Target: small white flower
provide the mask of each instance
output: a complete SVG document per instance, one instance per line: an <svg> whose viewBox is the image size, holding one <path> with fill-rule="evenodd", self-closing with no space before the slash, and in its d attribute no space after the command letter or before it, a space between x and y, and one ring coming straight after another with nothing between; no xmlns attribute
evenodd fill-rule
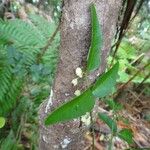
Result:
<svg viewBox="0 0 150 150"><path fill-rule="evenodd" d="M57 9L60 13L61 9L60 6L57 6Z"/></svg>
<svg viewBox="0 0 150 150"><path fill-rule="evenodd" d="M105 137L104 134L101 134L100 138L99 139L100 141L104 141Z"/></svg>
<svg viewBox="0 0 150 150"><path fill-rule="evenodd" d="M57 17L57 12L54 12L54 16Z"/></svg>
<svg viewBox="0 0 150 150"><path fill-rule="evenodd" d="M81 91L79 90L77 90L73 93L77 96L79 96L81 93Z"/></svg>
<svg viewBox="0 0 150 150"><path fill-rule="evenodd" d="M85 113L87 114L81 117L81 121L87 126L89 126L91 123L91 119L89 113Z"/></svg>
<svg viewBox="0 0 150 150"><path fill-rule="evenodd" d="M76 72L75 70L77 76L81 78L83 77L83 73L81 68L80 67L76 68Z"/></svg>
<svg viewBox="0 0 150 150"><path fill-rule="evenodd" d="M75 87L78 83L78 79L76 78L72 80L71 82Z"/></svg>

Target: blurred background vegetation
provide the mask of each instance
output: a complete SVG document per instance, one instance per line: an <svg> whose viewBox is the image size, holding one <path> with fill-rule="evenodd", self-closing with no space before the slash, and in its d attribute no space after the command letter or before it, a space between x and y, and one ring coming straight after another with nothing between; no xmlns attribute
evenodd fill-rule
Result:
<svg viewBox="0 0 150 150"><path fill-rule="evenodd" d="M62 0L25 0L27 1L18 0L8 1L0 1L0 81L0 150L10 150L37 149L38 145L38 109L41 102L49 97L51 87L55 73L57 63L59 43L60 43L60 37L58 29L62 8ZM142 88L144 95L149 96L150 92L149 84L150 82L150 65L149 67L150 49L150 1L145 0L142 4L138 1L126 28L117 49L115 49L118 41L118 33L112 44L112 54L108 59L109 65L118 60L120 64L118 85L127 85L132 85L132 90ZM57 33L55 37L53 37L53 32ZM139 5L140 7L139 11L136 11ZM122 20L120 18L120 25Z"/></svg>

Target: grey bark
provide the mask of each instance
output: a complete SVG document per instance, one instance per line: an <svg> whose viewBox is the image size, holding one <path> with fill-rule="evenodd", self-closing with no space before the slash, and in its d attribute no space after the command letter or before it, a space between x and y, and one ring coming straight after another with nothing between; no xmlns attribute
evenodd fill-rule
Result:
<svg viewBox="0 0 150 150"><path fill-rule="evenodd" d="M109 55L111 43L113 38L117 21L119 9L121 4L121 0L64 0L64 4L62 17L61 28L61 38L60 55L58 67L55 82L52 89L53 91L52 103L50 107L49 112L50 112L55 108L66 101L73 97L74 93L76 89L83 90L84 88L84 81L81 80L78 86L74 87L71 83L72 79L76 78L75 71L77 67L84 68L86 62L87 54L90 44L90 22L91 22L89 6L90 6L91 2L94 2L96 6L98 16L101 23L103 34L103 39L104 39L101 57L102 62L100 67L98 71L89 76L89 81L92 82L96 79L97 75L101 74L104 70L106 66L106 60L108 55ZM44 101L40 107L39 113L40 119L40 139L39 150L55 150L59 149L59 150L63 149L70 150L79 150L84 148L85 142L83 136L86 130L85 126L79 128L79 120L76 120L47 127L43 126L44 119L47 115L46 109L48 101Z"/></svg>

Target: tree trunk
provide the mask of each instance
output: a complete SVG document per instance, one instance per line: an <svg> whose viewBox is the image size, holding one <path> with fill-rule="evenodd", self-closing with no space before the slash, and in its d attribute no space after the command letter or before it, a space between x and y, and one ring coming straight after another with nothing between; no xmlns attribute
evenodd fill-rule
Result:
<svg viewBox="0 0 150 150"><path fill-rule="evenodd" d="M102 62L100 68L96 72L89 76L89 80L91 84L95 80L97 75L101 74L104 70L106 66L106 60L108 55L109 55L111 44L115 30L120 7L121 5L121 0L64 0L64 4L62 17L61 28L61 42L60 51L59 55L60 55L55 82L52 89L53 93L48 101L43 102L40 108L39 114L40 118L40 139L39 150L55 150L59 149L59 150L63 149L72 150L82 150L85 145L85 142L83 136L86 130L86 126L79 127L79 120L77 119L69 122L46 127L43 125L44 119L47 115L47 110L49 104L50 106L48 112L50 112L60 105L74 96L74 93L76 89L83 90L85 86L84 81L80 80L79 84L76 86L72 86L71 82L76 76L75 71L77 67L84 68L86 63L87 54L89 49L90 43L90 33L91 31L90 26L91 20L89 7L92 1L95 3L98 16L102 27L103 35L103 45L101 57Z"/></svg>

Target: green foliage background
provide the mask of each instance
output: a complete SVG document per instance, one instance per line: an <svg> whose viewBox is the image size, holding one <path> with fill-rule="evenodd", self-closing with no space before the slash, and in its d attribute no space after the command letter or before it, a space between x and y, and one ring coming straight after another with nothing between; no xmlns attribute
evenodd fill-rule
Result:
<svg viewBox="0 0 150 150"><path fill-rule="evenodd" d="M150 8L148 4L148 1L145 1L139 12L135 18L131 21L130 22L129 26L125 34L117 51L117 53L115 59L120 62L120 67L119 71L120 79L117 81L123 83L124 83L128 81L138 70L148 63L149 63L150 53L150 18L149 11L150 13ZM148 67L141 71L132 81L132 82L136 83L140 83L145 77L145 76L149 74L150 66L148 66ZM149 78L144 82L146 83L150 83L150 78ZM112 59L112 58L110 55L109 59L108 60L110 64Z"/></svg>
<svg viewBox="0 0 150 150"><path fill-rule="evenodd" d="M29 21L31 22L26 22L18 19L5 21L1 20L0 23L0 116L6 117L6 124L0 131L0 149L4 150L13 149L22 149L26 148L35 149L37 145L38 136L36 131L38 126L37 124L38 120L37 114L38 108L42 101L48 98L50 90L50 86L52 82L52 78L54 77L54 73L57 62L57 51L59 44L60 37L59 36L59 32L52 43L45 52L41 59L39 56L45 46L55 30L57 25L55 22L49 22L42 17L35 15L31 15ZM26 143L22 143L22 141L27 141Z"/></svg>

